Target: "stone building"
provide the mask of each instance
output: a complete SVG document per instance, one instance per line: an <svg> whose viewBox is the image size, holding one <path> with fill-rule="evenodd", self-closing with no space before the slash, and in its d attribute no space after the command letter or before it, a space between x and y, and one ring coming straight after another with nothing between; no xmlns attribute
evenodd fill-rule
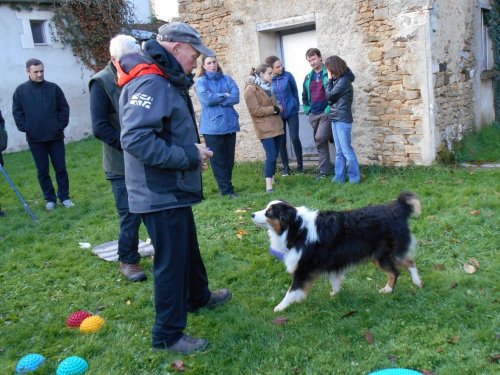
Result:
<svg viewBox="0 0 500 375"><path fill-rule="evenodd" d="M178 0L179 18L195 26L203 36L208 45L215 50L225 72L234 78L242 91L250 68L260 63L270 54L281 56L287 69L293 73L300 87L309 68L304 53L310 47L318 47L325 58L334 54L343 57L356 75L354 106L353 143L362 164L404 165L413 164L429 165L434 162L441 151L448 149L467 132L495 119L491 73L493 66L493 51L485 20L493 0L317 0L313 2L290 0L261 1L231 0ZM242 95L242 101L238 106L242 130L238 137L237 156L239 160L258 160L264 157L254 132ZM315 151L307 118L301 115L301 136L304 140L307 157L314 158Z"/></svg>

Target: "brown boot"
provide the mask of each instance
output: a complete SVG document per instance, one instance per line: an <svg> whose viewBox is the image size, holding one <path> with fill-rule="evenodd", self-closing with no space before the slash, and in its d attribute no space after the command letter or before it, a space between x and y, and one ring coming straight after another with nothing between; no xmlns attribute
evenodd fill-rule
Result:
<svg viewBox="0 0 500 375"><path fill-rule="evenodd" d="M143 281L147 279L147 277L143 270L141 268L139 264L131 264L120 262L120 271L129 281L134 282L139 281Z"/></svg>

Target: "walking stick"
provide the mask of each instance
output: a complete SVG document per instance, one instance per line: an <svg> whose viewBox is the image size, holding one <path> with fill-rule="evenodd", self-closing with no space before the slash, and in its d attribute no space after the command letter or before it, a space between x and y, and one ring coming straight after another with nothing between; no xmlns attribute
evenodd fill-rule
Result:
<svg viewBox="0 0 500 375"><path fill-rule="evenodd" d="M1 163L0 165L0 170L22 203L25 209L33 221L38 222L38 221L32 210L30 208L17 188L3 167Z"/></svg>

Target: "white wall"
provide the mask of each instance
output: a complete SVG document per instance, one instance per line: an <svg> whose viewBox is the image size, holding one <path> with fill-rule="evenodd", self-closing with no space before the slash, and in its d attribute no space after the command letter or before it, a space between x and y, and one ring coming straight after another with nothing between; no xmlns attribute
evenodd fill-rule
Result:
<svg viewBox="0 0 500 375"><path fill-rule="evenodd" d="M149 0L132 0L131 2L134 10L134 14L135 18L138 23L149 23L151 20L152 16L151 1Z"/></svg>
<svg viewBox="0 0 500 375"><path fill-rule="evenodd" d="M179 16L178 9L178 0L151 0L153 12L157 18L165 21L169 21L173 18Z"/></svg>
<svg viewBox="0 0 500 375"><path fill-rule="evenodd" d="M46 34L48 45L33 45L29 23L29 19L48 19L52 18L52 12L41 10L35 6L33 11L15 11L7 5L0 5L0 34L4 39L0 69L1 82L0 87L0 109L6 121L6 126L9 136L9 145L6 152L21 150L28 148L24 133L18 131L12 117L12 96L17 86L28 79L25 67L26 60L30 58L38 58L44 63L45 71L45 79L59 85L65 94L70 107L70 121L65 133L67 141L79 140L91 134L91 126L89 110L89 101L87 83L92 73L76 60L70 49L64 48L53 40L50 29L47 24Z"/></svg>

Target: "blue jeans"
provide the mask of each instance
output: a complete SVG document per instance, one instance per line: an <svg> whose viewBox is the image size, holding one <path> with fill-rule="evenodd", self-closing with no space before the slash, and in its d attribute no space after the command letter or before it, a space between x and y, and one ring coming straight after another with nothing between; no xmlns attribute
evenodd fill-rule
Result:
<svg viewBox="0 0 500 375"><path fill-rule="evenodd" d="M69 177L66 169L64 140L59 140L44 142L28 142L29 147L33 157L37 171L38 180L44 196L44 199L48 202L52 202L56 203L58 197L61 202L65 200L69 199ZM56 181L58 186L57 197L49 172L49 157L55 172Z"/></svg>
<svg viewBox="0 0 500 375"><path fill-rule="evenodd" d="M213 151L213 157L209 160L220 191L222 195L229 195L235 193L232 181L232 175L235 159L236 133L228 133L230 134L212 135L204 134L204 138L207 146Z"/></svg>
<svg viewBox="0 0 500 375"><path fill-rule="evenodd" d="M286 119L282 119L283 123L284 134L282 137L280 148L280 155L283 165L284 171L289 172L289 162L287 152L286 144L287 124L289 129L290 134L290 138L295 152L297 160L297 166L298 170L302 170L303 166L302 145L299 136L299 117L298 113Z"/></svg>
<svg viewBox="0 0 500 375"><path fill-rule="evenodd" d="M335 173L333 180L335 182L344 183L346 180L346 161L347 163L348 177L350 183L360 183L360 175L359 166L355 152L351 145L351 139L352 123L340 122L334 122L332 124L332 129L336 150Z"/></svg>
<svg viewBox="0 0 500 375"><path fill-rule="evenodd" d="M271 178L275 175L276 171L276 167L277 159L279 153L282 135L274 137L260 140L263 146L265 153L266 157L264 165L264 176L267 178Z"/></svg>
<svg viewBox="0 0 500 375"><path fill-rule="evenodd" d="M112 175L108 175L108 179L110 180L115 200L115 204L119 215L120 231L118 241L118 251L119 261L128 264L136 264L140 262L141 255L138 253L139 235L139 229L141 222L141 215L129 212L128 195L126 188L124 176Z"/></svg>

